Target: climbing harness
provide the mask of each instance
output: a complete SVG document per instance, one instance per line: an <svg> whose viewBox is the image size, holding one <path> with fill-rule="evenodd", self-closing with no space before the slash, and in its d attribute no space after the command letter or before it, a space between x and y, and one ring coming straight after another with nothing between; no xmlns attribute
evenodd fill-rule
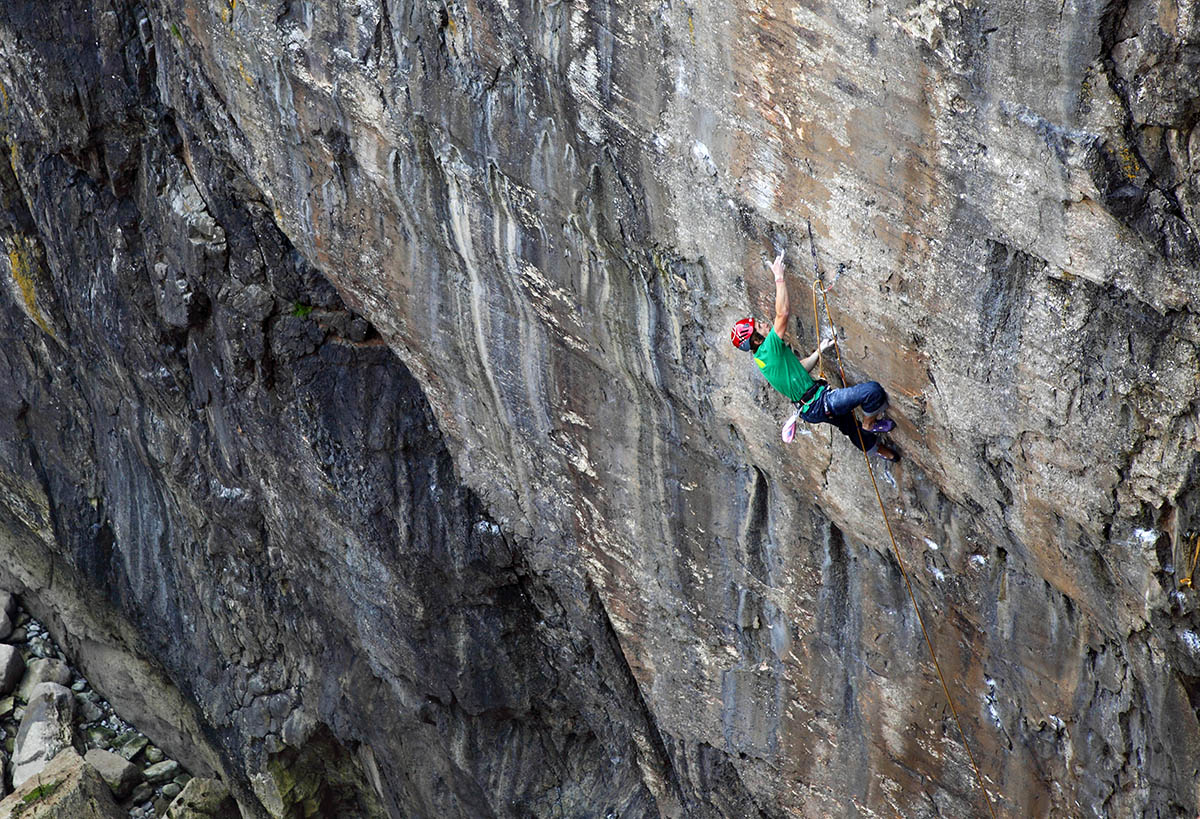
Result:
<svg viewBox="0 0 1200 819"><path fill-rule="evenodd" d="M1200 533L1196 533L1193 552L1190 569L1187 575L1179 580L1179 586L1182 588L1191 588L1193 584L1193 580L1197 565L1198 560L1200 560Z"/></svg>
<svg viewBox="0 0 1200 819"><path fill-rule="evenodd" d="M910 577L898 547L862 436L861 424L856 421L854 425L858 433L860 445L891 543L893 554L899 567L947 702L972 765L978 783L984 795L989 814L994 819L996 815L990 794L969 743L952 696L934 649L933 644L920 611ZM808 229L813 258L815 278L812 287L819 363L821 342L817 304L817 293L820 292L828 321L833 332L833 340L839 374L843 384L847 383L836 335L836 326L829 307L826 293L829 288L822 287L810 222ZM1197 540L1197 556L1200 556L1200 536ZM1193 571L1197 562L1193 558ZM822 366L821 375L825 375Z"/></svg>

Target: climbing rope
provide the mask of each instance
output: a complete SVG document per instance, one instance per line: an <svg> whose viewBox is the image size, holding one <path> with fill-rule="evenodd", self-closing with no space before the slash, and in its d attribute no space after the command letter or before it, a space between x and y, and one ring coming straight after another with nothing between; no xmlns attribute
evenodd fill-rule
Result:
<svg viewBox="0 0 1200 819"><path fill-rule="evenodd" d="M1196 536L1190 570L1187 576L1180 579L1179 584L1180 588L1188 588L1192 587L1195 572L1197 567L1197 563L1200 558L1200 532Z"/></svg>
<svg viewBox="0 0 1200 819"><path fill-rule="evenodd" d="M892 551L899 566L911 601L948 704L970 760L977 780L984 795L989 814L996 819L993 803L959 717L954 701L936 655L933 644L920 611L910 577L896 541L862 436L862 428L856 417L855 427L858 434L859 442L891 543ZM814 320L816 325L816 339L819 363L821 359L821 342L816 294L820 291L826 314L832 331L838 370L844 385L848 383L844 370L837 340L836 325L830 311L826 294L829 288L822 287L819 276L813 283ZM814 267L816 271L815 247L812 243L811 226L809 226L810 245L813 249ZM1197 540L1197 556L1200 556L1200 536ZM1193 571L1197 562L1193 559ZM820 373L823 378L823 365Z"/></svg>

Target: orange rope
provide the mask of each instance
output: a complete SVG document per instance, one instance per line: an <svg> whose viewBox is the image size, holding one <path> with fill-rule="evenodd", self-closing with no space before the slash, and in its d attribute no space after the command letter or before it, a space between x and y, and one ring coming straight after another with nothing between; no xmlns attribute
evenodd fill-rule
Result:
<svg viewBox="0 0 1200 819"><path fill-rule="evenodd" d="M1180 579L1179 584L1181 588L1191 588L1198 561L1200 558L1200 534L1197 534L1192 558L1190 571L1186 577Z"/></svg>
<svg viewBox="0 0 1200 819"><path fill-rule="evenodd" d="M855 426L868 471L891 542L893 553L901 570L904 581L947 701L961 736L992 819L996 817L992 801L960 720L959 716L918 605L910 578L893 533L862 436L862 429L856 418ZM848 384L843 367L836 335L836 329L824 290L822 290L822 298L829 323L833 331L834 346L839 371L843 384ZM816 313L816 296L819 280L813 284L814 302L814 316L818 326L817 343L820 351L819 317ZM1200 554L1200 537L1197 541L1198 554Z"/></svg>

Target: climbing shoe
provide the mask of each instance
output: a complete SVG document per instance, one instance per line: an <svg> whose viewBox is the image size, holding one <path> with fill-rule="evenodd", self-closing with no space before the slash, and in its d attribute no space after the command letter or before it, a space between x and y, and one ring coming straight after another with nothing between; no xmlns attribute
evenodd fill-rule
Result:
<svg viewBox="0 0 1200 819"><path fill-rule="evenodd" d="M895 451L881 444L877 445L873 454L880 459L891 462L897 462L899 459L899 454Z"/></svg>
<svg viewBox="0 0 1200 819"><path fill-rule="evenodd" d="M875 421L872 425L869 431L875 433L886 433L894 429L895 425L891 419L883 418Z"/></svg>

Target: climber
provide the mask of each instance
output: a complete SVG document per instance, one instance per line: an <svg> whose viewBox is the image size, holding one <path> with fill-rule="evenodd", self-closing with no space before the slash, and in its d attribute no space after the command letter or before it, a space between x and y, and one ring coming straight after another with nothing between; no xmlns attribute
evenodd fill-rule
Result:
<svg viewBox="0 0 1200 819"><path fill-rule="evenodd" d="M802 359L783 341L790 313L790 308L783 264L784 253L780 252L770 267L776 281L776 313L773 325L764 339L752 318L742 318L734 324L730 339L737 349L752 353L763 375L774 388L792 401L797 411L788 424L792 427L797 416L810 423L827 423L836 427L858 448L866 448L867 453L891 461L897 460L897 454L878 440L876 435L890 431L895 423L881 415L887 403L887 394L878 382L872 381L839 389L830 389L824 380L815 380L810 373L822 353L834 345L833 338L821 342L819 350ZM862 406L863 412L861 446L853 409ZM785 440L790 440L789 429L785 427Z"/></svg>

